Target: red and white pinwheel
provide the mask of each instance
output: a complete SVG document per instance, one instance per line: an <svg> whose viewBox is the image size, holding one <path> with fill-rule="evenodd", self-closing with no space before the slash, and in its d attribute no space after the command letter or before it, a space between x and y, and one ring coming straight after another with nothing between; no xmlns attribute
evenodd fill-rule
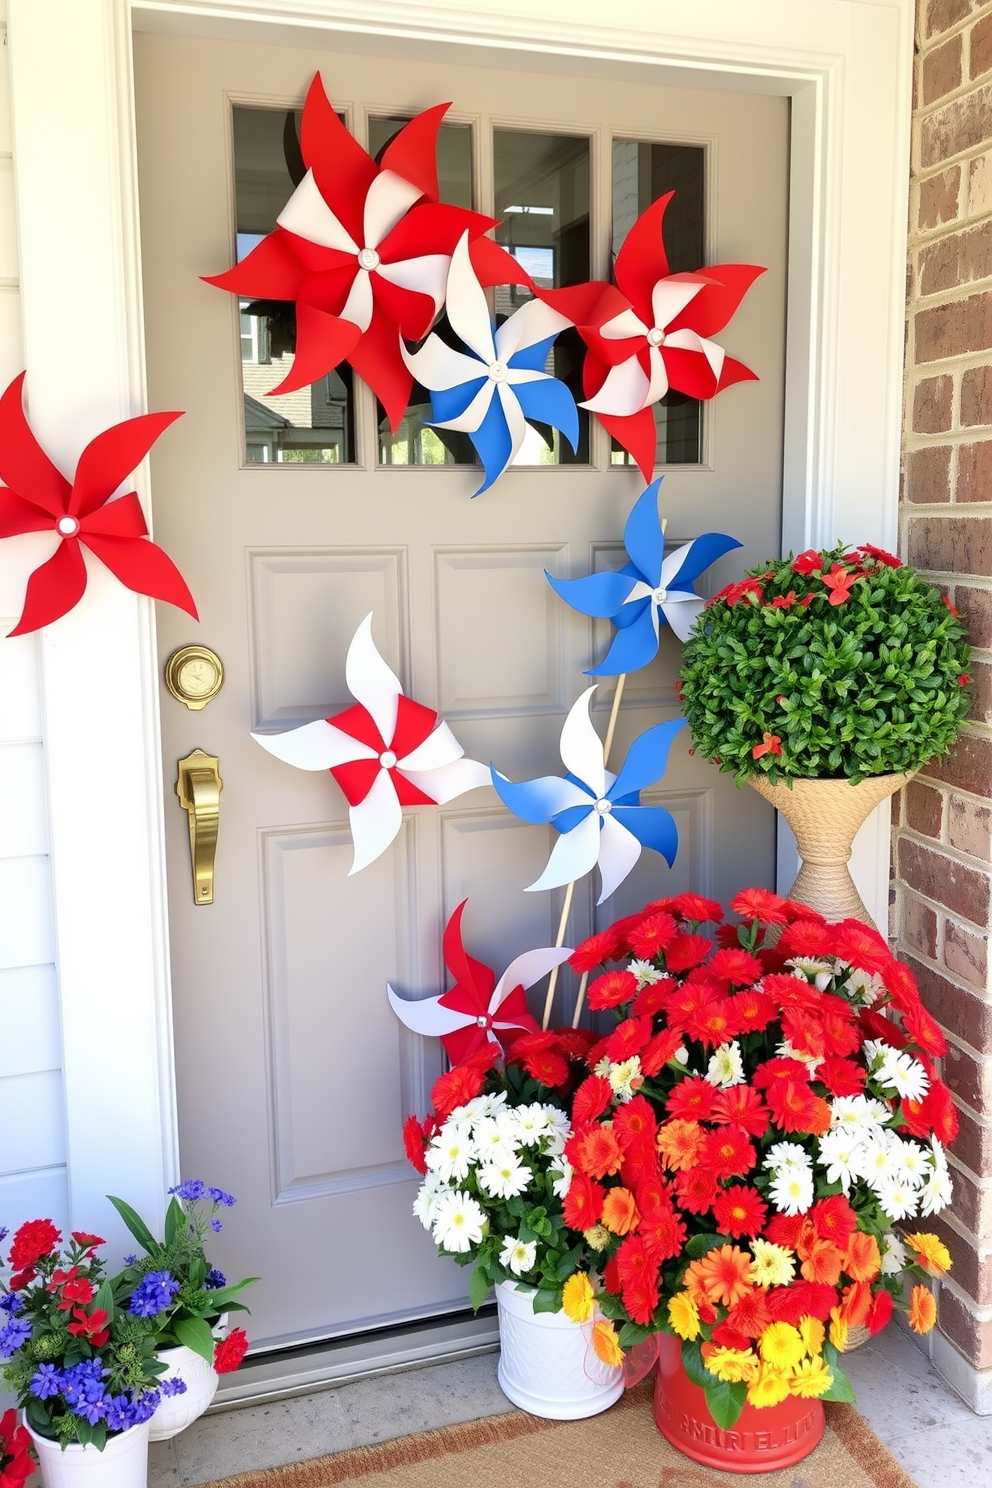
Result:
<svg viewBox="0 0 992 1488"><path fill-rule="evenodd" d="M449 104L440 104L411 119L385 148L378 165L340 122L317 75L312 80L303 110L300 147L307 172L277 219L277 226L235 267L205 281L242 296L296 302L297 332L294 368L274 392L283 393L307 386L347 359L384 404L394 431L407 408L413 380L400 355L400 334L410 341L422 339L442 307L450 256L463 231L479 240L495 221L458 206L440 203L436 159L437 133ZM498 250L489 240L481 251L487 263Z"/></svg>
<svg viewBox="0 0 992 1488"><path fill-rule="evenodd" d="M563 964L573 952L568 948L542 948L526 952L512 961L498 981L491 969L467 955L461 939L461 920L467 899L455 909L445 929L442 945L445 963L457 985L440 996L411 1002L400 999L388 984L387 993L391 1006L404 1025L418 1033L439 1038L453 1065L462 1062L488 1042L506 1049L521 1032L539 1032L539 1026L528 1010L524 992L557 966Z"/></svg>
<svg viewBox="0 0 992 1488"><path fill-rule="evenodd" d="M404 696L399 682L378 652L371 636L372 613L362 621L351 642L346 659L346 682L358 703L341 713L277 735L253 733L252 737L275 757L304 770L329 770L347 798L355 855L349 877L375 860L391 844L401 827L403 806L443 804L467 791L491 783L488 767L464 757L463 748L435 711Z"/></svg>
<svg viewBox="0 0 992 1488"><path fill-rule="evenodd" d="M574 321L588 349L583 369L583 386L588 398L580 405L595 413L621 446L633 455L647 482L652 480L657 445L652 406L671 389L698 399L708 399L734 383L755 378L755 374L710 338L727 325L751 284L765 269L743 264L716 265L691 273L670 274L662 237L664 213L674 193L670 192L653 203L630 229L618 253L614 273L617 287L588 285L542 293L542 297Z"/></svg>
<svg viewBox="0 0 992 1488"><path fill-rule="evenodd" d="M62 617L79 602L87 585L87 567L79 545L87 547L129 590L174 604L197 619L197 609L182 575L164 551L147 538L147 529L138 496L133 490L112 501L115 492L148 452L157 437L181 414L177 412L149 414L127 420L100 433L84 448L70 484L39 446L25 418L22 403L24 372L13 380L0 400L0 538L33 533L49 533L57 544L53 555L30 575L21 616L10 636L32 632Z"/></svg>

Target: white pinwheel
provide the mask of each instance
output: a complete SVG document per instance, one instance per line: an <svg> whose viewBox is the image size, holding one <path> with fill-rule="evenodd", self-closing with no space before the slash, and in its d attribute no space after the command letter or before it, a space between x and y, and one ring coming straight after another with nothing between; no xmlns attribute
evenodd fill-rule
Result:
<svg viewBox="0 0 992 1488"><path fill-rule="evenodd" d="M489 771L479 762L464 758L464 750L435 711L405 696L398 680L374 646L371 613L361 623L350 644L346 662L346 682L357 704L341 713L277 735L253 733L252 737L276 758L306 770L329 770L347 797L355 855L349 877L375 860L392 843L401 826L403 806L445 803L467 791L490 783Z"/></svg>

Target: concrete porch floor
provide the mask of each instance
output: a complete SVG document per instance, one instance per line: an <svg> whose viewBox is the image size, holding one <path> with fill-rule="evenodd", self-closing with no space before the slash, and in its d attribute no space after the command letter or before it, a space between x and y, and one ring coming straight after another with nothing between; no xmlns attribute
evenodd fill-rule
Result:
<svg viewBox="0 0 992 1488"><path fill-rule="evenodd" d="M391 1439L395 1437L505 1412L510 1406L496 1384L496 1353L374 1377L281 1401L230 1409L206 1416L171 1441L151 1446L149 1488L189 1488L237 1473L262 1469ZM992 1416L977 1417L940 1378L906 1332L892 1325L876 1340L848 1355L847 1368L857 1393L857 1409L920 1488L989 1488L992 1483Z"/></svg>

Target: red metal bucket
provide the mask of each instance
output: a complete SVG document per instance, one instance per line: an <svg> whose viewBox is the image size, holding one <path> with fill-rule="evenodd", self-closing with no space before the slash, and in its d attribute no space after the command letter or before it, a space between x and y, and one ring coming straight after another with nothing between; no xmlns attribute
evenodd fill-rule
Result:
<svg viewBox="0 0 992 1488"><path fill-rule="evenodd" d="M776 1405L759 1409L746 1404L736 1424L726 1431L716 1426L707 1408L704 1390L690 1381L682 1366L680 1341L669 1335L660 1335L658 1371L654 1399L654 1415L660 1431L675 1448L690 1458L709 1467L728 1472L761 1473L793 1466L807 1456L821 1440L825 1426L823 1406L819 1400L790 1397Z"/></svg>

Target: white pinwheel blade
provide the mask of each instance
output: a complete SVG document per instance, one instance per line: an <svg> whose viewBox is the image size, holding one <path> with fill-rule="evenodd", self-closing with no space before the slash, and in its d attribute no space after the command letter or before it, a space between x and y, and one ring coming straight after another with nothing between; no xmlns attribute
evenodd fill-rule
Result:
<svg viewBox="0 0 992 1488"><path fill-rule="evenodd" d="M611 896L627 876L638 860L641 852L641 845L629 830L607 814L603 820L599 858L599 865L602 883L598 904L602 903Z"/></svg>
<svg viewBox="0 0 992 1488"><path fill-rule="evenodd" d="M487 378L487 367L476 358L447 346L437 335L432 334L417 352L411 354L401 341L400 345L404 363L421 385L431 391L444 391L479 378Z"/></svg>
<svg viewBox="0 0 992 1488"><path fill-rule="evenodd" d="M594 728L589 713L592 696L596 690L596 684L586 690L572 706L563 726L560 741L560 756L569 773L585 784L597 799L602 798L607 788L603 745Z"/></svg>
<svg viewBox="0 0 992 1488"><path fill-rule="evenodd" d="M644 405L649 406L657 401L667 393L669 386L667 367L663 356L659 348L654 346L649 346L649 356L650 376L647 390L644 396Z"/></svg>
<svg viewBox="0 0 992 1488"><path fill-rule="evenodd" d="M387 748L395 732L399 696L403 694L399 681L378 652L372 637L372 612L360 624L350 644L346 660L346 683L352 694L367 710L372 717Z"/></svg>
<svg viewBox="0 0 992 1488"><path fill-rule="evenodd" d="M441 721L422 743L398 761L398 766L405 775L411 772L432 770L450 763L460 758L465 752L446 723Z"/></svg>
<svg viewBox="0 0 992 1488"><path fill-rule="evenodd" d="M377 752L323 720L317 720L309 724L278 734L252 733L252 738L273 756L300 769L316 771L330 769L335 766L357 760L376 758Z"/></svg>
<svg viewBox="0 0 992 1488"><path fill-rule="evenodd" d="M554 967L562 965L572 953L571 949L563 947L535 949L520 955L509 964L493 991L488 1008L490 1014L495 1015L505 998L518 986L528 989L551 971Z"/></svg>
<svg viewBox="0 0 992 1488"><path fill-rule="evenodd" d="M532 299L519 308L495 331L495 348L498 359L506 363L515 353L558 334L572 325L571 321L540 300Z"/></svg>
<svg viewBox="0 0 992 1488"><path fill-rule="evenodd" d="M672 552L664 557L661 568L659 586L665 590L674 581L693 546L693 540L680 546Z"/></svg>
<svg viewBox="0 0 992 1488"><path fill-rule="evenodd" d="M537 891L561 886L584 877L597 862L600 848L600 818L594 809L569 832L560 836L554 847L544 871L538 880L527 886L527 891Z"/></svg>
<svg viewBox="0 0 992 1488"><path fill-rule="evenodd" d="M695 331L685 328L671 334L666 339L666 345L701 353L706 359L715 377L719 379L725 358L724 349L715 342L701 337Z"/></svg>
<svg viewBox="0 0 992 1488"><path fill-rule="evenodd" d="M379 857L396 837L402 823L402 811L388 770L381 769L363 802L348 808L354 848L354 860L348 876L354 875Z"/></svg>
<svg viewBox="0 0 992 1488"><path fill-rule="evenodd" d="M443 302L450 260L448 256L435 254L415 257L392 264L380 264L377 272L383 278L400 287L421 293L432 298L436 312Z"/></svg>
<svg viewBox="0 0 992 1488"><path fill-rule="evenodd" d="M496 351L488 303L471 264L467 229L458 241L451 258L446 287L446 308L449 322L463 342L488 365L496 360Z"/></svg>
<svg viewBox="0 0 992 1488"><path fill-rule="evenodd" d="M704 607L704 601L698 596L676 592L670 595L668 601L660 607L670 628L680 641L686 641L695 620Z"/></svg>
<svg viewBox="0 0 992 1488"><path fill-rule="evenodd" d="M433 427L449 429L469 433L475 433L487 415L496 386L487 376L481 387L461 415L445 420L432 420Z"/></svg>
<svg viewBox="0 0 992 1488"><path fill-rule="evenodd" d="M287 231L321 246L358 255L359 248L321 195L312 171L308 171L276 219L277 223Z"/></svg>
<svg viewBox="0 0 992 1488"><path fill-rule="evenodd" d="M492 784L489 768L472 759L460 758L436 769L420 771L403 770L403 774L414 785L438 804L443 804L470 790Z"/></svg>
<svg viewBox="0 0 992 1488"><path fill-rule="evenodd" d="M363 331L367 330L371 323L374 307L373 293L370 274L363 269L359 269L349 291L345 304L340 313L340 318L356 325Z"/></svg>
<svg viewBox="0 0 992 1488"><path fill-rule="evenodd" d="M632 309L628 308L624 310L604 323L599 333L606 339L612 340L627 339L638 336L645 336L649 328L640 319Z"/></svg>
<svg viewBox="0 0 992 1488"><path fill-rule="evenodd" d="M421 189L390 170L383 170L377 175L370 186L365 200L364 213L365 247L375 249L404 216L409 209L423 194Z"/></svg>
<svg viewBox="0 0 992 1488"><path fill-rule="evenodd" d="M423 1035L441 1037L468 1026L475 1022L471 1015L441 1006L438 997L409 1001L400 998L387 983L387 997L394 1012L403 1024L413 1031Z"/></svg>
<svg viewBox="0 0 992 1488"><path fill-rule="evenodd" d="M617 366L611 368L602 386L593 398L581 402L579 406L594 412L620 416L627 416L638 411L645 406L645 399L649 386L649 381L635 355Z"/></svg>
<svg viewBox="0 0 992 1488"><path fill-rule="evenodd" d="M657 280L652 292L652 310L655 326L664 330L699 293L706 283L704 279L687 276L672 276Z"/></svg>

